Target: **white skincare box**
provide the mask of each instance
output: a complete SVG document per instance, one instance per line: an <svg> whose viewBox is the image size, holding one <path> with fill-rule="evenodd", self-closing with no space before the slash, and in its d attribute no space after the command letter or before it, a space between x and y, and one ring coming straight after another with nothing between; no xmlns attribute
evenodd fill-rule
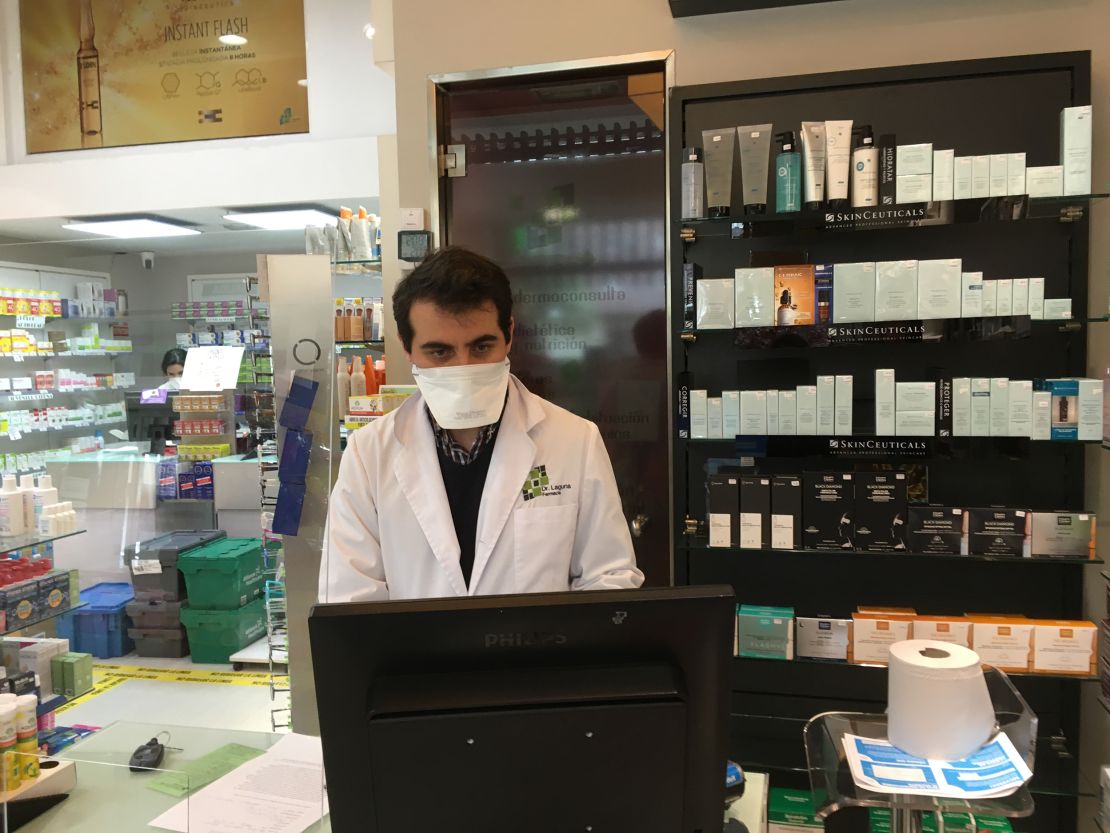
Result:
<svg viewBox="0 0 1110 833"><path fill-rule="evenodd" d="M895 415L896 411L895 402L896 392L895 371L891 369L876 369L875 374L875 431L877 436L884 437L895 436Z"/></svg>
<svg viewBox="0 0 1110 833"><path fill-rule="evenodd" d="M1007 154L992 154L990 157L990 170L989 197L998 197L1007 195L1008 182L1008 159Z"/></svg>
<svg viewBox="0 0 1110 833"><path fill-rule="evenodd" d="M826 436L833 435L835 426L835 377L831 375L818 375L817 380L816 408L817 412L817 425L816 434Z"/></svg>
<svg viewBox="0 0 1110 833"><path fill-rule="evenodd" d="M1034 440L1050 440L1052 419L1051 404L1052 394L1048 391L1034 391L1032 395L1032 426L1029 437Z"/></svg>
<svg viewBox="0 0 1110 833"><path fill-rule="evenodd" d="M936 382L897 382L896 387L896 411L924 411L936 409Z"/></svg>
<svg viewBox="0 0 1110 833"><path fill-rule="evenodd" d="M918 317L922 319L936 319L959 318L961 313L962 262L959 258L936 260L922 260L918 262Z"/></svg>
<svg viewBox="0 0 1110 833"><path fill-rule="evenodd" d="M961 318L975 318L983 316L983 292L984 284L982 272L962 272Z"/></svg>
<svg viewBox="0 0 1110 833"><path fill-rule="evenodd" d="M991 401L990 397L991 389L991 380L987 378L971 378L971 436L990 436Z"/></svg>
<svg viewBox="0 0 1110 833"><path fill-rule="evenodd" d="M1031 437L1033 425L1033 386L1031 380L1010 380L1009 385L1009 435L1019 437Z"/></svg>
<svg viewBox="0 0 1110 833"><path fill-rule="evenodd" d="M983 285L982 312L983 317L992 317L997 315L997 280L984 280Z"/></svg>
<svg viewBox="0 0 1110 833"><path fill-rule="evenodd" d="M871 322L876 320L876 264L871 262L834 264L833 281L833 314L834 322L839 323Z"/></svg>
<svg viewBox="0 0 1110 833"><path fill-rule="evenodd" d="M1092 675L1098 671L1098 650L1097 627L1093 622L1066 621L1041 621L1036 623L1033 639L1033 658L1032 671L1040 673L1056 673Z"/></svg>
<svg viewBox="0 0 1110 833"><path fill-rule="evenodd" d="M707 397L707 404L708 439L721 439L724 437L723 430L723 414L722 401L720 397Z"/></svg>
<svg viewBox="0 0 1110 833"><path fill-rule="evenodd" d="M740 434L760 436L767 434L767 417L766 400L767 394L765 390L740 391Z"/></svg>
<svg viewBox="0 0 1110 833"><path fill-rule="evenodd" d="M1050 299L1046 298L1043 304L1043 316L1045 320L1068 320L1072 318L1072 299L1068 298Z"/></svg>
<svg viewBox="0 0 1110 833"><path fill-rule="evenodd" d="M1000 377L990 378L990 436L1009 436L1009 379Z"/></svg>
<svg viewBox="0 0 1110 833"><path fill-rule="evenodd" d="M1021 196L1026 194L1026 153L1011 153L1007 155L1007 196Z"/></svg>
<svg viewBox="0 0 1110 833"><path fill-rule="evenodd" d="M878 614L864 615L858 613L853 615L851 660L855 663L885 663L889 662L890 648L894 643L911 639L913 622L911 616L891 615L887 616Z"/></svg>
<svg viewBox="0 0 1110 833"><path fill-rule="evenodd" d="M933 178L931 174L913 174L911 175L900 175L896 177L896 201L899 205L922 203L927 203L932 200L933 192Z"/></svg>
<svg viewBox="0 0 1110 833"><path fill-rule="evenodd" d="M879 262L875 264L875 321L899 321L916 320L918 311L918 262L913 260Z"/></svg>
<svg viewBox="0 0 1110 833"><path fill-rule="evenodd" d="M779 390L778 395L779 435L794 435L798 434L797 415L797 392L793 390Z"/></svg>
<svg viewBox="0 0 1110 833"><path fill-rule="evenodd" d="M796 434L801 435L817 435L817 386L797 386L796 391ZM780 426L781 424L782 412L780 408Z"/></svg>
<svg viewBox="0 0 1110 833"><path fill-rule="evenodd" d="M777 307L774 288L774 267L763 268L739 268L735 270L735 308L736 326L741 328L752 327L769 327L775 325L775 315Z"/></svg>
<svg viewBox="0 0 1110 833"><path fill-rule="evenodd" d="M1045 279L1042 277L1029 278L1029 315L1032 320L1042 320L1044 317L1044 303Z"/></svg>
<svg viewBox="0 0 1110 833"><path fill-rule="evenodd" d="M1014 278L1012 285L1012 314L1016 316L1023 316L1029 314L1029 278Z"/></svg>
<svg viewBox="0 0 1110 833"><path fill-rule="evenodd" d="M991 160L990 156L984 155L972 156L972 198L986 198L990 196L990 170Z"/></svg>
<svg viewBox="0 0 1110 833"><path fill-rule="evenodd" d="M1063 166L1032 166L1027 168L1026 175L1026 180L1028 195L1033 198L1056 197L1063 196Z"/></svg>
<svg viewBox="0 0 1110 833"><path fill-rule="evenodd" d="M983 617L974 619L972 629L972 648L980 657L982 661L1005 671L1016 672L1029 671L1032 637L1035 624L1028 620Z"/></svg>
<svg viewBox="0 0 1110 833"><path fill-rule="evenodd" d="M1079 388L1078 401L1078 418L1077 441L1097 441L1102 439L1103 435L1102 419L1103 415L1104 393L1103 381L1097 379L1080 379L1078 384Z"/></svg>
<svg viewBox="0 0 1110 833"><path fill-rule="evenodd" d="M766 395L767 429L767 435L780 435L779 407L779 390L767 390Z"/></svg>
<svg viewBox="0 0 1110 833"><path fill-rule="evenodd" d="M838 436L850 436L853 432L853 375L835 375L835 398L834 433Z"/></svg>
<svg viewBox="0 0 1110 833"><path fill-rule="evenodd" d="M697 280L697 313L696 324L698 330L721 329L733 329L735 325L735 291L733 278L714 278Z"/></svg>
<svg viewBox="0 0 1110 833"><path fill-rule="evenodd" d="M907 145L898 145L896 149L896 176L915 175L932 175L933 145L929 143Z"/></svg>
<svg viewBox="0 0 1110 833"><path fill-rule="evenodd" d="M960 645L966 648L970 648L971 641L972 621L958 617L924 616L915 618L914 622L913 635L915 640L928 640Z"/></svg>
<svg viewBox="0 0 1110 833"><path fill-rule="evenodd" d="M722 431L725 438L735 437L740 434L740 396L739 391L731 390L722 391Z"/></svg>
<svg viewBox="0 0 1110 833"><path fill-rule="evenodd" d="M895 420L895 436L934 436L936 432L935 418L936 414L935 410L924 410L920 411L896 411Z"/></svg>
<svg viewBox="0 0 1110 833"><path fill-rule="evenodd" d="M851 621L842 619L797 617L796 624L795 654L801 658L847 661L848 653Z"/></svg>
<svg viewBox="0 0 1110 833"><path fill-rule="evenodd" d="M971 379L967 377L953 378L953 394L952 409L953 437L971 436Z"/></svg>
<svg viewBox="0 0 1110 833"><path fill-rule="evenodd" d="M933 201L951 201L954 197L954 170L955 154L954 150L933 150Z"/></svg>
<svg viewBox="0 0 1110 833"><path fill-rule="evenodd" d="M973 158L969 156L955 157L954 168L953 187L954 199L970 199L973 195L972 180Z"/></svg>
<svg viewBox="0 0 1110 833"><path fill-rule="evenodd" d="M1092 175L1092 106L1065 107L1061 113L1061 143L1060 158L1063 169L1063 192L1065 196L1084 195L1091 193Z"/></svg>
<svg viewBox="0 0 1110 833"><path fill-rule="evenodd" d="M995 309L997 316L1009 316L1013 314L1013 279L1000 279L995 281L997 288L997 293Z"/></svg>
<svg viewBox="0 0 1110 833"><path fill-rule="evenodd" d="M707 391L692 389L690 393L690 403L691 439L705 439L709 438L708 427L708 400Z"/></svg>

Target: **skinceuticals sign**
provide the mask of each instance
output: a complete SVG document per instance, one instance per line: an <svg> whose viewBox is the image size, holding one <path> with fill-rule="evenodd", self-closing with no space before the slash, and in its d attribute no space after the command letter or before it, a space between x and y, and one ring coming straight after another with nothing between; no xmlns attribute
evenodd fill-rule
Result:
<svg viewBox="0 0 1110 833"><path fill-rule="evenodd" d="M92 148L309 132L303 0L19 0L27 152L36 153Z"/></svg>

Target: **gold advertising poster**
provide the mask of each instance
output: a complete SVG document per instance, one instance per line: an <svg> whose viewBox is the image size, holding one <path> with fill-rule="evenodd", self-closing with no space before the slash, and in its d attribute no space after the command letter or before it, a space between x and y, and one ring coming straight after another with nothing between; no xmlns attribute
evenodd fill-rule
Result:
<svg viewBox="0 0 1110 833"><path fill-rule="evenodd" d="M27 153L309 132L303 0L20 0L20 16Z"/></svg>

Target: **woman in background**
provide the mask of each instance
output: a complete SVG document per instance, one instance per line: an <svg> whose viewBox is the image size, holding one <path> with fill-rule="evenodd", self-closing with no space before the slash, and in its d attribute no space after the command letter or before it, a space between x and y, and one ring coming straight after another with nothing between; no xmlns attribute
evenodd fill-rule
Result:
<svg viewBox="0 0 1110 833"><path fill-rule="evenodd" d="M180 379L183 373L186 359L186 351L180 348L173 348L165 352L161 365L162 371L167 380L159 387L169 390L174 391L180 390Z"/></svg>

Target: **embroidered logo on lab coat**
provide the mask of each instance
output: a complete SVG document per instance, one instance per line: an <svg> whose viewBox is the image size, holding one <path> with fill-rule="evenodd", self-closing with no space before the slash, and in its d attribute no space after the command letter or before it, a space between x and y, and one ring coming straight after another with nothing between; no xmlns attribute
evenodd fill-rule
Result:
<svg viewBox="0 0 1110 833"><path fill-rule="evenodd" d="M560 484L552 485L544 464L531 469L522 490L525 502L547 495L557 495L572 488L570 484Z"/></svg>

